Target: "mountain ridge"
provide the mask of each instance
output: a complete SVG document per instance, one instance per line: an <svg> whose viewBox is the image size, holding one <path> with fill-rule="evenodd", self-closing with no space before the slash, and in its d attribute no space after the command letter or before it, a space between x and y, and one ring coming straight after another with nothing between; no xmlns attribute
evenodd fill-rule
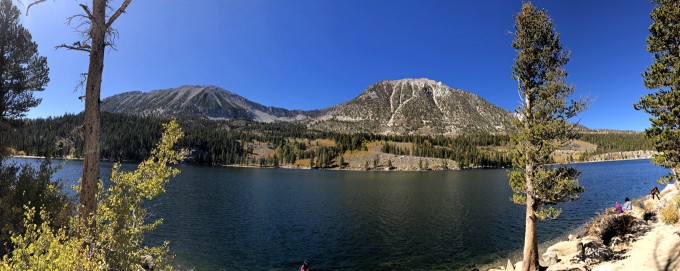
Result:
<svg viewBox="0 0 680 271"><path fill-rule="evenodd" d="M200 86L186 85L175 88L154 90L149 92L133 91L121 93L104 99L102 103L102 110L117 113L125 113L146 116L195 116L216 119L241 119L264 122L274 122L279 121L300 123L316 129L350 133L361 132L389 134L436 134L451 135L481 132L495 134L507 133L511 128L512 113L488 102L476 94L458 89L452 88L440 82L424 78L408 78L396 80L382 80L369 86L355 98L339 104L316 110L292 110L259 104L232 92L213 85Z"/></svg>

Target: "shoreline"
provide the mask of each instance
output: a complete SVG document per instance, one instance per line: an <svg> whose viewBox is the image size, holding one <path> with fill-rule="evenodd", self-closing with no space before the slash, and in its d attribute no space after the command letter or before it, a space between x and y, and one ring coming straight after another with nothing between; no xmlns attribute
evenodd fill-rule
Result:
<svg viewBox="0 0 680 271"><path fill-rule="evenodd" d="M605 271L640 270L657 270L680 271L680 222L669 224L662 221L659 205L672 204L680 194L679 183L674 184L668 183L661 192L661 199L654 200L649 194L631 200L634 202L643 201L645 209L635 203L632 210L621 213L615 213L612 208L591 218L585 223L574 229L562 231L556 238L542 242L538 244L539 261L542 270L582 270ZM520 270L523 255L522 242L517 249L504 255L491 263L481 263L477 265L478 270L487 271ZM627 229L615 228L621 226L609 226L609 230L613 229L621 232L615 233L609 244L605 243L601 236L592 233L593 227L600 230L600 234L608 229L606 225L600 224L602 220L620 219L627 216L632 217L644 226L629 224ZM647 219L647 213L653 210L655 218ZM586 249L584 255L584 250L578 251L579 245ZM555 259L551 263L548 259Z"/></svg>
<svg viewBox="0 0 680 271"><path fill-rule="evenodd" d="M253 165L221 164L216 164L214 165L205 165L208 166L213 166L237 168L266 169L275 169L273 168L288 169L315 170L338 171L369 172L410 172L433 171L456 171L471 170L494 169L508 169L512 167L482 167L460 168L445 168L447 169L437 168L422 169L398 168L388 169L384 167L377 168L365 169L350 167L341 168L337 167L325 168L314 168L286 165L275 167L268 166L264 167ZM577 164L583 164L607 162L646 160L653 159L649 156L647 157L603 160L587 161L580 161L565 163L559 163L547 164L550 166L557 166ZM42 156L22 155L10 155L9 158L32 159L48 159ZM56 157L52 157L51 160L78 161L83 161L83 158ZM115 161L102 159L101 162L107 162L136 163L131 161ZM179 163L182 164L196 165L198 164L186 163ZM430 158L434 160L439 158Z"/></svg>

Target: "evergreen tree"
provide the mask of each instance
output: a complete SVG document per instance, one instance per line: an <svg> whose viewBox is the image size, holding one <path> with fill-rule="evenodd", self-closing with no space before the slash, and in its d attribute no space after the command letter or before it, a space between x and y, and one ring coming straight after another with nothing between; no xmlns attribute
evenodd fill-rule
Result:
<svg viewBox="0 0 680 271"><path fill-rule="evenodd" d="M578 183L578 173L574 168L558 167L547 167L552 161L550 155L567 140L577 136L574 126L566 121L585 109L587 101L581 100L567 102L567 98L573 93L574 89L565 82L567 74L563 66L568 62L569 54L562 50L559 34L555 31L552 20L544 10L539 10L529 2L523 4L521 11L515 18L513 47L518 51L512 77L518 81L518 88L522 103L515 111L520 116L513 122L517 132L511 136L513 147L513 170L508 172L514 203L526 205L526 217L525 240L523 255L523 270L537 271L539 260L535 228L538 219L554 219L561 213L550 205L569 200L575 200L583 189Z"/></svg>
<svg viewBox="0 0 680 271"><path fill-rule="evenodd" d="M42 91L49 80L48 75L49 71L46 58L38 55L37 44L33 41L30 33L19 23L20 10L14 6L11 0L0 0L0 159L4 157L10 129L15 126L18 119L22 118L29 109L38 105L42 100L33 96L33 91Z"/></svg>
<svg viewBox="0 0 680 271"><path fill-rule="evenodd" d="M646 130L646 135L652 139L659 154L654 157L653 163L672 169L669 174L658 181L667 182L671 180L678 180L677 176L680 172L680 128L678 124L680 118L680 1L674 0L652 0L657 6L651 11L652 24L649 28L650 34L647 38L647 50L654 55L654 63L643 72L644 83L647 88L656 90L658 92L646 95L635 105L635 109L644 111L651 115L651 127Z"/></svg>

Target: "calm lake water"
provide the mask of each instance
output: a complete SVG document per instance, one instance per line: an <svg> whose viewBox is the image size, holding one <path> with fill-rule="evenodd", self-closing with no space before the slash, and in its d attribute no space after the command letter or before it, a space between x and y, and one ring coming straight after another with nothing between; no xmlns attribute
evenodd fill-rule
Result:
<svg viewBox="0 0 680 271"><path fill-rule="evenodd" d="M524 229L524 207L510 203L511 194L505 170L430 171L426 172L359 172L271 169L249 169L179 165L182 173L168 184L166 193L152 203L153 214L164 219L164 224L146 238L149 243L156 244L164 239L170 241L172 250L176 255L175 263L183 270L296 270L307 258L313 270L468 270L473 265L479 266L507 258L522 248ZM564 211L558 220L539 223L537 231L541 243L563 237L566 233L577 231L588 220L616 201L645 195L667 171L644 160L594 163L574 165L582 172L580 182L586 189L577 202L560 205ZM81 174L82 161L67 161L56 176L73 185ZM111 163L103 163L103 178L110 173ZM38 163L31 159L13 159L18 162Z"/></svg>

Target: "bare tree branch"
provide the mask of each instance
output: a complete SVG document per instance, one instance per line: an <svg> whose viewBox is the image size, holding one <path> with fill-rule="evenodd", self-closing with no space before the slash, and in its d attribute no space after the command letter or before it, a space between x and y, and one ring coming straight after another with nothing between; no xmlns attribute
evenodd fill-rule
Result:
<svg viewBox="0 0 680 271"><path fill-rule="evenodd" d="M26 11L26 16L28 16L29 8L30 10L31 6L47 1L45 0L35 0L35 1L28 5Z"/></svg>
<svg viewBox="0 0 680 271"><path fill-rule="evenodd" d="M88 73L81 73L80 75L80 79L74 89L74 93L81 89L84 90L87 79L87 77ZM81 96L79 96L79 100L83 101L83 100L85 96L83 95Z"/></svg>
<svg viewBox="0 0 680 271"><path fill-rule="evenodd" d="M71 45L62 44L55 47L56 48L63 48L71 50L76 50L81 51L90 52L90 50L91 46L87 44L81 44L81 42L79 40Z"/></svg>
<svg viewBox="0 0 680 271"><path fill-rule="evenodd" d="M88 19L92 19L93 17L91 11L90 11L88 6L84 4L79 4L79 7L80 5L82 9L86 12L87 16Z"/></svg>
<svg viewBox="0 0 680 271"><path fill-rule="evenodd" d="M132 0L125 0L114 14L110 17L108 22L106 23L106 27L107 29L110 28L113 23L121 14L125 12L125 10Z"/></svg>

